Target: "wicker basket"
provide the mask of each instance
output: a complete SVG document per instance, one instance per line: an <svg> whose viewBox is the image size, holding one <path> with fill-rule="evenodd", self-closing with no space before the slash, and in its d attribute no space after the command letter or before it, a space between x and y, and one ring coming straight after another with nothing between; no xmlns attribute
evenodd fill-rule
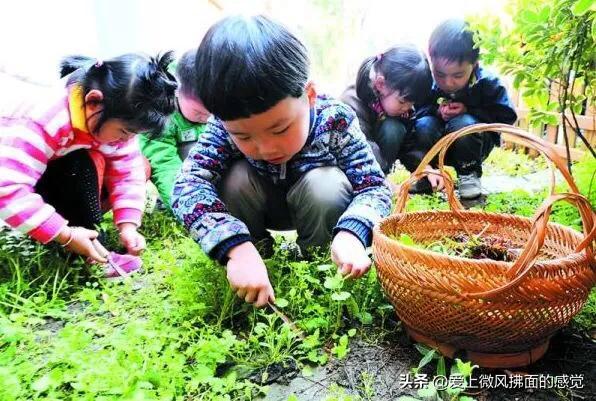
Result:
<svg viewBox="0 0 596 401"><path fill-rule="evenodd" d="M564 161L547 142L512 126L500 124L477 124L443 137L427 154L416 171L400 188L395 214L383 220L374 230L373 251L378 274L383 288L411 337L436 348L451 358L458 352L465 352L468 359L484 367L511 367L527 365L540 358L547 349L550 337L580 311L596 281L596 265L593 252L595 233L595 215L588 200L580 195ZM553 169L550 197L546 199L532 219L511 215L464 210L455 196L453 181L443 167L446 149L459 137L482 132L504 132L515 136L544 155L559 169L569 185L571 193L555 193ZM389 237L406 233L416 241L436 240L461 233L505 238L520 249L516 262L506 262L461 258L405 245ZM418 179L430 173L422 171L438 153L439 173L443 176L451 210L404 213L409 187ZM578 207L582 218L584 234L548 221L553 203L561 199Z"/></svg>

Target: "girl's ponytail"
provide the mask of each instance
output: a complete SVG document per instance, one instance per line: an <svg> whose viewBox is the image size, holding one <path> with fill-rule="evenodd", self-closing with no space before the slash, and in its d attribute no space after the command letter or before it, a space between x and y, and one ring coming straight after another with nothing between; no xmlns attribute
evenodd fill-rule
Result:
<svg viewBox="0 0 596 401"><path fill-rule="evenodd" d="M60 78L62 78L71 73L81 68L86 68L90 66L96 59L90 57L79 55L71 55L73 56L68 56L62 59L59 66Z"/></svg>
<svg viewBox="0 0 596 401"><path fill-rule="evenodd" d="M378 55L367 58L360 67L356 85L357 96L368 104L376 99L370 80L370 70L374 67L374 73L383 75L385 86L392 91L399 91L400 96L414 103L422 103L430 93L432 84L432 75L425 55L415 46L411 44L400 44L390 48Z"/></svg>
<svg viewBox="0 0 596 401"><path fill-rule="evenodd" d="M177 87L177 83L175 77L169 72L168 67L174 60L174 51L169 51L154 57L150 57L150 61L143 66L139 66L138 77L144 81L148 96L163 96L164 99L170 99L170 94L174 93Z"/></svg>
<svg viewBox="0 0 596 401"><path fill-rule="evenodd" d="M175 110L175 92L177 85L173 76L166 69L173 59L173 52L167 52L161 56L151 57L141 54L126 54L104 61L82 56L72 56L64 58L60 65L61 77L70 74L66 85L81 85L84 96L91 90L95 89L102 92L103 96L101 101L103 108L95 126L96 132L108 119L115 118L125 122L129 130L136 132L151 132L156 134L162 131L169 115Z"/></svg>
<svg viewBox="0 0 596 401"><path fill-rule="evenodd" d="M377 60L377 56L372 56L365 59L361 65L358 71L356 81L356 93L358 97L362 100L367 103L371 102L375 97L371 84L370 79L370 71L374 66Z"/></svg>

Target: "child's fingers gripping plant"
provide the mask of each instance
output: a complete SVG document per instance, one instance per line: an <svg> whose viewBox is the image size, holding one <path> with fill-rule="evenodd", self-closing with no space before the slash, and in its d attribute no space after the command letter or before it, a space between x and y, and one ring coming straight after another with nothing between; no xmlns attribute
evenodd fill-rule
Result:
<svg viewBox="0 0 596 401"><path fill-rule="evenodd" d="M346 231L340 231L335 237L331 245L331 259L338 267L340 273L349 278L360 278L369 270L372 262L368 256L365 249L359 239Z"/></svg>
<svg viewBox="0 0 596 401"><path fill-rule="evenodd" d="M253 303L257 307L262 307L266 305L270 302L275 302L275 296L263 260L252 243L246 242L230 250L229 255L229 260L227 264L227 275L230 286L239 298L243 299L248 303Z"/></svg>

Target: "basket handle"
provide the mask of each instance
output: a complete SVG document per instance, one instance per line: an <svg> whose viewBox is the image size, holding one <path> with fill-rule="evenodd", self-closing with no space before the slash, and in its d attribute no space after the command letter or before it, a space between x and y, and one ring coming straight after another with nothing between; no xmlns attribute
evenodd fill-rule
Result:
<svg viewBox="0 0 596 401"><path fill-rule="evenodd" d="M409 190L412 185L421 178L432 175L440 176L444 178L445 190L450 209L456 213L465 209L455 194L455 186L452 176L445 170L440 168L439 172L423 171L418 172L418 170L412 173L408 179L401 184L398 190L395 210L394 214L402 213L405 209L409 196Z"/></svg>
<svg viewBox="0 0 596 401"><path fill-rule="evenodd" d="M490 132L506 133L516 137L525 146L536 150L546 158L551 168L551 194L555 194L555 179L553 163L562 174L569 186L572 193L580 194L564 160L556 151L552 145L535 135L526 132L521 129L505 124L474 124L444 136L429 150L410 177L401 186L397 198L395 213L403 213L409 196L408 192L412 184L420 178L433 174L424 170L438 154L438 165L439 173L434 173L442 176L445 181L445 190L451 210L456 212L464 208L455 196L453 180L444 168L444 162L447 150L457 139L471 134L480 133L488 134Z"/></svg>
<svg viewBox="0 0 596 401"><path fill-rule="evenodd" d="M447 150L457 139L471 134L495 132L506 133L514 136L525 146L536 150L548 160L551 173L550 196L545 200L534 216L531 235L522 252L507 273L510 280L505 286L482 292L464 294L467 296L483 298L496 296L514 285L526 276L534 264L544 242L552 205L559 200L565 200L578 207L583 222L585 238L575 250L577 252L585 251L589 260L593 260L593 244L595 235L594 222L595 218L590 202L581 195L568 169L565 159L560 156L551 144L538 137L523 130L506 124L476 124L464 128L443 137L429 150L409 179L404 182L399 190L396 204L395 213L403 213L409 196L409 188L416 180L431 174L441 175L445 181L445 190L450 207L465 229L469 233L461 214L463 207L455 195L453 180L444 167L444 162ZM554 166L558 169L569 186L571 193L556 194ZM424 170L430 163L438 154L438 173L433 173Z"/></svg>
<svg viewBox="0 0 596 401"><path fill-rule="evenodd" d="M511 267L507 272L509 282L497 288L486 291L461 294L465 297L490 299L495 297L519 283L532 269L536 261L537 256L543 246L546 234L547 226L553 204L559 201L564 200L577 207L581 216L584 234L584 238L573 252L578 253L585 251L587 259L594 269L596 265L594 258L594 242L596 238L595 214L589 201L583 195L572 193L553 194L545 200L536 213L533 220L532 230L528 241L522 252Z"/></svg>

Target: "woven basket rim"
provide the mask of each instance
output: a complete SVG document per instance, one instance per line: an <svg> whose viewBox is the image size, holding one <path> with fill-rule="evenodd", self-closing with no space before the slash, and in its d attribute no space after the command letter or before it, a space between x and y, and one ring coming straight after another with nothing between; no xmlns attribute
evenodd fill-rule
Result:
<svg viewBox="0 0 596 401"><path fill-rule="evenodd" d="M498 261L486 258L482 259L476 259L450 255L422 248L406 245L396 240L391 238L382 231L381 227L391 221L403 218L403 216L448 214L452 215L456 213L450 210L427 210L422 211L395 213L380 220L373 228L373 248L375 241L375 236L380 237L385 241L389 241L392 245L428 256L447 261L458 262L466 261L488 266L498 267L500 269L509 269L515 262ZM572 252L564 256L553 259L541 259L537 261L541 265L546 266L563 264L586 259L585 250L578 252ZM531 223L532 219L528 217L504 213L498 213L475 210L463 210L457 213L464 214L495 216L500 218L504 217L522 220L525 220ZM574 236L580 242L584 234L568 226L549 221L547 226L555 226L568 232Z"/></svg>

